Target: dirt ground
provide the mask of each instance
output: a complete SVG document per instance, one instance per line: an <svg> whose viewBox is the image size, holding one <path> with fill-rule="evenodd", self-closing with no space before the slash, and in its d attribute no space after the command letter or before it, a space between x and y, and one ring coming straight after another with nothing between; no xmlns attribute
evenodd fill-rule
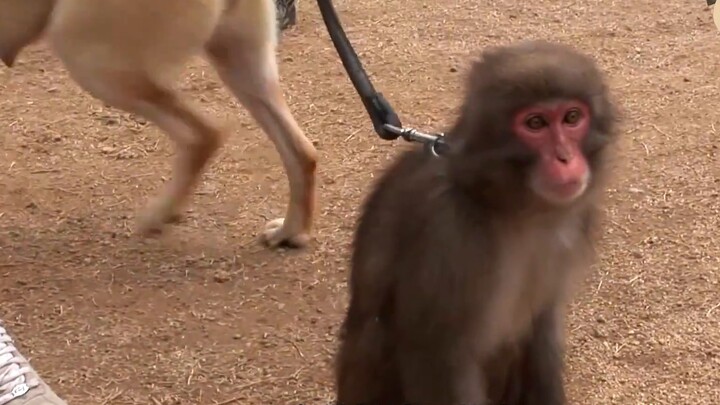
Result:
<svg viewBox="0 0 720 405"><path fill-rule="evenodd" d="M347 254L357 209L371 180L405 144L378 139L335 54L313 1L303 0L299 26L285 33L279 50L284 86L294 114L320 152L320 206L312 246L300 251L269 251L257 243L257 234L267 220L283 215L287 197L286 178L272 144L224 89L204 60L196 59L182 77L181 86L208 113L227 124L233 132L198 191L186 221L158 240L139 240L132 234L136 213L168 177L172 151L170 141L152 125L106 106L83 93L41 43L22 54L15 69L0 69L0 303L0 315L45 379L72 404L330 404L332 385L330 365L346 300ZM349 35L380 90L394 105L406 124L429 130L443 130L453 119L466 66L475 53L484 46L528 38L545 38L572 44L596 56L611 79L613 91L624 112L622 151L610 193L606 235L601 248L601 262L575 301L570 315L567 377L573 404L720 404L720 243L715 236L720 220L720 176L714 104L720 102L720 39L704 1L506 1L336 0Z"/></svg>

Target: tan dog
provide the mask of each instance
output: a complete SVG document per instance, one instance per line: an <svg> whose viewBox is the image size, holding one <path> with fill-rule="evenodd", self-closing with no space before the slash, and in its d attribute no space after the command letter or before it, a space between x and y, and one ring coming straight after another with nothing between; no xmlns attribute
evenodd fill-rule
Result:
<svg viewBox="0 0 720 405"><path fill-rule="evenodd" d="M167 132L177 145L178 151L172 177L165 191L149 205L140 217L139 229L144 234L160 232L164 224L178 219L181 206L187 202L207 163L221 145L221 131L187 104L170 85L193 55L204 51L224 82L273 141L280 155L290 183L290 199L286 217L270 221L262 234L263 241L270 246L285 244L298 247L306 244L314 216L316 150L295 121L281 91L275 52L277 40L276 5L271 0L0 0L0 59L10 67L24 46L44 37L78 84L93 96L113 106L145 117Z"/></svg>

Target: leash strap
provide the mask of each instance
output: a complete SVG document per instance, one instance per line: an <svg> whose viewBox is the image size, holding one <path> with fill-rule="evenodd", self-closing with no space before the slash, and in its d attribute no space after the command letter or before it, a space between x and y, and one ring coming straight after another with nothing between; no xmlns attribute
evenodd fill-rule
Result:
<svg viewBox="0 0 720 405"><path fill-rule="evenodd" d="M427 134L411 128L404 128L398 116L382 94L375 89L345 33L331 0L317 0L318 6L330 37L348 75L352 83L360 97L371 120L376 133L384 140L396 140L399 136L408 141L420 142L426 145L432 154L436 156L446 151L447 147L442 134Z"/></svg>
<svg viewBox="0 0 720 405"><path fill-rule="evenodd" d="M403 128L398 116L382 94L376 91L344 31L331 0L317 0L322 16L332 41L348 75L360 97L370 117L376 132L382 139L389 140L397 139L401 134L394 133L385 128L386 124L399 128Z"/></svg>

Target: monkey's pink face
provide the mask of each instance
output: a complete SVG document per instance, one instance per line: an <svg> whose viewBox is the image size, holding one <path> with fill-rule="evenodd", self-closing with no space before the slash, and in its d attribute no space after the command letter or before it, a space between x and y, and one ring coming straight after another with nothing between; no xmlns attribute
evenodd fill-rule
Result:
<svg viewBox="0 0 720 405"><path fill-rule="evenodd" d="M587 135L590 128L590 110L585 103L575 100L562 100L534 105L517 112L513 124L514 132L524 144L537 153L539 157L537 165L530 172L530 186L535 193L550 203L560 205L572 202L585 192L591 175L589 166L581 148L581 142Z"/></svg>

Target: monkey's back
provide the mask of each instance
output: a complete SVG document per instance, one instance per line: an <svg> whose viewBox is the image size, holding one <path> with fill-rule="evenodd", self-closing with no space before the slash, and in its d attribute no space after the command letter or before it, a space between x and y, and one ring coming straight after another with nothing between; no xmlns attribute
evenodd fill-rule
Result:
<svg viewBox="0 0 720 405"><path fill-rule="evenodd" d="M484 209L480 203L468 208L472 202L458 197L449 183L444 164L419 148L404 153L387 168L364 201L354 237L350 281L351 295L360 302L366 297L371 300L375 296L395 293L404 287L397 285L397 279L418 278L418 284L428 281L426 285L439 287L431 278L438 282L445 280L451 281L452 276L432 264L437 261L438 267L442 265L441 261L465 242L456 231L468 232L468 237L481 241L477 248L478 256L483 256L485 261L493 259L492 241L484 234L492 225L492 213ZM417 293L434 294L431 290L424 288ZM370 312L376 313L379 308L366 308ZM482 266L482 262L474 265Z"/></svg>

